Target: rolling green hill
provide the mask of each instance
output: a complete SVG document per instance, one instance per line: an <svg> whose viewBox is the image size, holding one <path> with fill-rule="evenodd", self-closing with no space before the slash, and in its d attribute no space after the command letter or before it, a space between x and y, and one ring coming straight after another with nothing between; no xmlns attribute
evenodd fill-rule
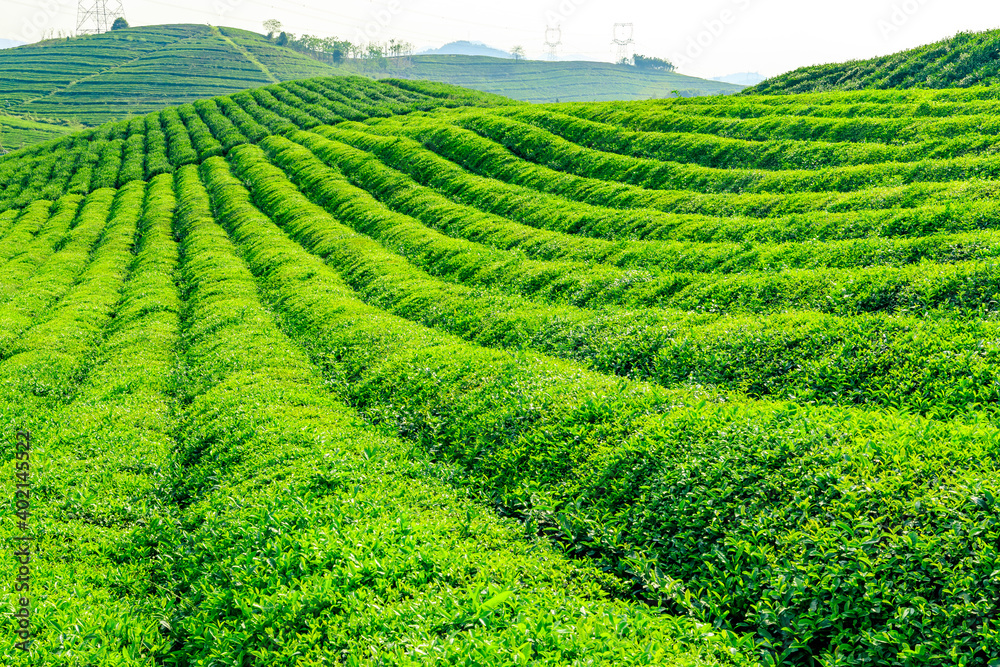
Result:
<svg viewBox="0 0 1000 667"><path fill-rule="evenodd" d="M0 150L8 151L43 142L72 132L82 128L78 125L72 125L50 121L43 122L6 114L0 112Z"/></svg>
<svg viewBox="0 0 1000 667"><path fill-rule="evenodd" d="M411 59L405 68L389 64L385 69L371 69L359 63L329 64L291 49L278 46L260 34L231 28L181 24L137 27L94 35L47 41L0 52L0 112L4 112L0 139L7 148L28 145L63 132L67 124L95 125L200 99L274 83L318 76L356 74L369 77L398 77L434 80L529 101L632 99L673 96L675 89L686 95L738 92L738 87L670 74L642 73L630 68L601 63L508 62L500 59L453 56L422 56ZM23 118L25 123L15 123L14 116Z"/></svg>
<svg viewBox="0 0 1000 667"><path fill-rule="evenodd" d="M412 57L413 66L394 76L439 81L531 102L635 100L675 97L675 91L685 96L731 94L742 90L741 86L695 78L679 74L638 70L634 67L601 62L519 61L481 56L439 55L424 55Z"/></svg>
<svg viewBox="0 0 1000 667"><path fill-rule="evenodd" d="M62 119L93 125L207 97L288 80L333 74L339 71L288 49L277 47L260 35L229 29L222 30L209 26L180 24L131 28L101 34L47 41L0 52L0 96L8 113Z"/></svg>
<svg viewBox="0 0 1000 667"><path fill-rule="evenodd" d="M771 94L816 92L842 90L927 88L934 89L1000 85L1000 30L993 31L960 33L950 38L918 48L867 60L858 60L842 63L804 67L767 80L745 91L749 94Z"/></svg>
<svg viewBox="0 0 1000 667"><path fill-rule="evenodd" d="M5 431L3 494L29 483L20 521L0 524L7 543L28 533L37 539L31 561L33 653L13 649L17 616L2 616L3 664L349 664L852 665L989 667L999 653L1000 531L999 125L991 89L927 91L845 93L531 105L440 84L336 77L273 85L104 125L0 158L0 423ZM13 446L18 429L31 431L33 450ZM6 557L0 577L13 582L18 562ZM0 598L13 611L19 604L9 587ZM943 111L914 117L913 105Z"/></svg>

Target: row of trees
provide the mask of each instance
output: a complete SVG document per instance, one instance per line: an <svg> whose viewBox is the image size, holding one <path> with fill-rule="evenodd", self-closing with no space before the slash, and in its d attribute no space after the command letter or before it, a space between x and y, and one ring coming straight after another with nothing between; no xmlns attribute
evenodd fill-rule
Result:
<svg viewBox="0 0 1000 667"><path fill-rule="evenodd" d="M299 36L282 31L282 23L273 19L264 22L263 26L268 33L268 38L281 46L286 46L308 54L320 60L336 64L341 64L348 60L365 68L387 69L392 58L392 64L397 68L412 66L411 58L416 47L408 41L392 39L385 42L354 42L336 37L322 37L306 34Z"/></svg>

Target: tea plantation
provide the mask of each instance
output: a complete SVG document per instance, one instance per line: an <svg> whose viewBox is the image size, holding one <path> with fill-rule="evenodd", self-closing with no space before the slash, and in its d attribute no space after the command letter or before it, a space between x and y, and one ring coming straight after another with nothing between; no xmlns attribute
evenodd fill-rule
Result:
<svg viewBox="0 0 1000 667"><path fill-rule="evenodd" d="M359 75L376 78L389 76L440 81L525 101L618 100L701 94L729 94L741 91L741 86L611 63L519 61L458 56L416 56L399 61L387 58L380 66L348 58L335 65L278 44L260 34L236 28L189 24L168 24L132 27L98 34L53 39L0 51L0 147L7 150L23 148L68 132L66 125L91 126L153 112L171 106L285 81L324 76Z"/></svg>
<svg viewBox="0 0 1000 667"><path fill-rule="evenodd" d="M7 519L0 527L8 545L28 530L32 534L30 651L15 649L17 593L4 588L4 665L958 665L994 667L1000 654L1000 299L997 89L983 88L530 105L436 83L318 78L263 87L101 126L0 158L0 410L8 517L15 516L16 429L32 431L31 512L26 529ZM19 563L3 558L0 579L14 582Z"/></svg>
<svg viewBox="0 0 1000 667"><path fill-rule="evenodd" d="M841 90L925 88L940 89L956 87L989 86L1000 84L1000 62L997 57L1000 46L1000 29L980 32L962 32L942 41L872 59L803 67L767 80L748 90L749 93L781 94Z"/></svg>
<svg viewBox="0 0 1000 667"><path fill-rule="evenodd" d="M510 60L485 56L441 55L418 55L408 59L411 65L391 75L411 79L423 79L442 82L506 96L518 100L532 102L639 100L682 96L735 94L745 87L671 72L639 69L630 65L603 62L577 61Z"/></svg>
<svg viewBox="0 0 1000 667"><path fill-rule="evenodd" d="M105 33L49 40L0 52L0 101L9 116L0 116L0 136L7 150L37 143L40 131L58 132L65 121L95 125L199 99L293 79L350 73L345 69L324 64L292 50L277 46L260 34L234 29L186 23L121 29ZM13 115L41 121L42 127L22 127L9 120Z"/></svg>

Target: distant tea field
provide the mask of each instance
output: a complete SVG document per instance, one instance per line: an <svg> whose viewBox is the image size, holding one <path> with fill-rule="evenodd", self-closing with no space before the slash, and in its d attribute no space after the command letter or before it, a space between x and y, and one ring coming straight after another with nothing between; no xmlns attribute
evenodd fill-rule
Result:
<svg viewBox="0 0 1000 667"><path fill-rule="evenodd" d="M191 24L134 27L105 33L50 40L0 51L0 112L0 141L8 150L29 146L47 138L42 133L61 133L67 123L94 125L159 110L165 107L287 80L350 73L345 69L325 64L290 49L279 47L259 34L236 29ZM23 125L28 120L35 120L33 127Z"/></svg>
<svg viewBox="0 0 1000 667"><path fill-rule="evenodd" d="M688 76L679 73L644 70L628 65L603 62L575 61L518 61L479 56L441 55L419 55L411 58L412 64L397 73L390 71L390 76L404 76L409 79L423 79L442 82L506 96L517 100L533 102L607 101L612 100L640 100L683 96L736 94L742 86Z"/></svg>
<svg viewBox="0 0 1000 667"><path fill-rule="evenodd" d="M31 537L30 650L13 649L19 618L0 616L4 665L747 665L996 667L1000 649L1000 162L996 88L874 91L535 105L437 83L343 77L288 82L192 102L60 137L0 158L0 397L5 497L30 484L30 512L12 502L0 529L7 544ZM17 430L31 433L30 477L15 442ZM2 559L0 579L15 581L19 561ZM2 600L15 611L18 595L7 587Z"/></svg>
<svg viewBox="0 0 1000 667"><path fill-rule="evenodd" d="M143 115L168 107L281 82L320 76L358 75L370 78L393 77L438 81L526 101L630 100L701 94L731 94L742 90L740 86L670 73L641 70L631 66L597 62L516 61L494 58L455 56L417 56L410 58L379 58L380 65L348 57L337 63L316 60L319 54L283 46L261 34L235 28L192 24L167 24L126 28L97 34L47 40L0 51L0 146L7 150L27 147L75 129Z"/></svg>

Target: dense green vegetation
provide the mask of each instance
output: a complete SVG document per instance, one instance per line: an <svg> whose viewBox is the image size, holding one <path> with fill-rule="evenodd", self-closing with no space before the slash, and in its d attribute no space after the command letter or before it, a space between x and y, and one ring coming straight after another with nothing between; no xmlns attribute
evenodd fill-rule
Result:
<svg viewBox="0 0 1000 667"><path fill-rule="evenodd" d="M204 98L288 80L349 73L345 69L328 66L289 49L281 48L256 33L189 24L124 28L100 34L49 40L0 52L0 96L8 113L66 120L93 125Z"/></svg>
<svg viewBox="0 0 1000 667"><path fill-rule="evenodd" d="M531 102L549 102L635 100L681 96L732 94L742 90L740 86L697 78L676 73L609 63L577 61L519 61L481 56L437 55L421 55L407 59L413 64L399 72L390 72L390 76L439 81Z"/></svg>
<svg viewBox="0 0 1000 667"><path fill-rule="evenodd" d="M49 40L0 52L0 134L0 142L8 150L32 145L68 131L66 124L92 126L210 97L276 83L321 76L354 75L370 78L396 77L437 81L527 101L638 99L674 96L674 90L684 95L738 92L740 87L667 73L638 71L633 68L602 63L518 62L497 59L433 56L384 60L383 66L373 67L366 61L325 62L278 44L259 34L243 30L191 24L126 27L102 34Z"/></svg>
<svg viewBox="0 0 1000 667"><path fill-rule="evenodd" d="M893 89L929 88L934 89L1000 85L1000 64L997 59L997 53L1000 48L1000 29L982 32L961 32L947 39L917 48L867 60L858 60L841 63L803 67L782 75L768 79L747 90L747 94L765 94L802 93L841 90Z"/></svg>
<svg viewBox="0 0 1000 667"><path fill-rule="evenodd" d="M271 85L119 121L0 158L0 425L35 432L35 646L30 656L5 647L4 664L571 664L958 665L989 667L1000 652L1000 482L997 174L983 91L833 93L794 97L725 98L532 106L442 84L342 77ZM12 496L14 453L6 437L3 491Z"/></svg>
<svg viewBox="0 0 1000 667"><path fill-rule="evenodd" d="M5 152L53 139L80 129L63 123L48 121L43 122L5 114L0 114L0 152Z"/></svg>

